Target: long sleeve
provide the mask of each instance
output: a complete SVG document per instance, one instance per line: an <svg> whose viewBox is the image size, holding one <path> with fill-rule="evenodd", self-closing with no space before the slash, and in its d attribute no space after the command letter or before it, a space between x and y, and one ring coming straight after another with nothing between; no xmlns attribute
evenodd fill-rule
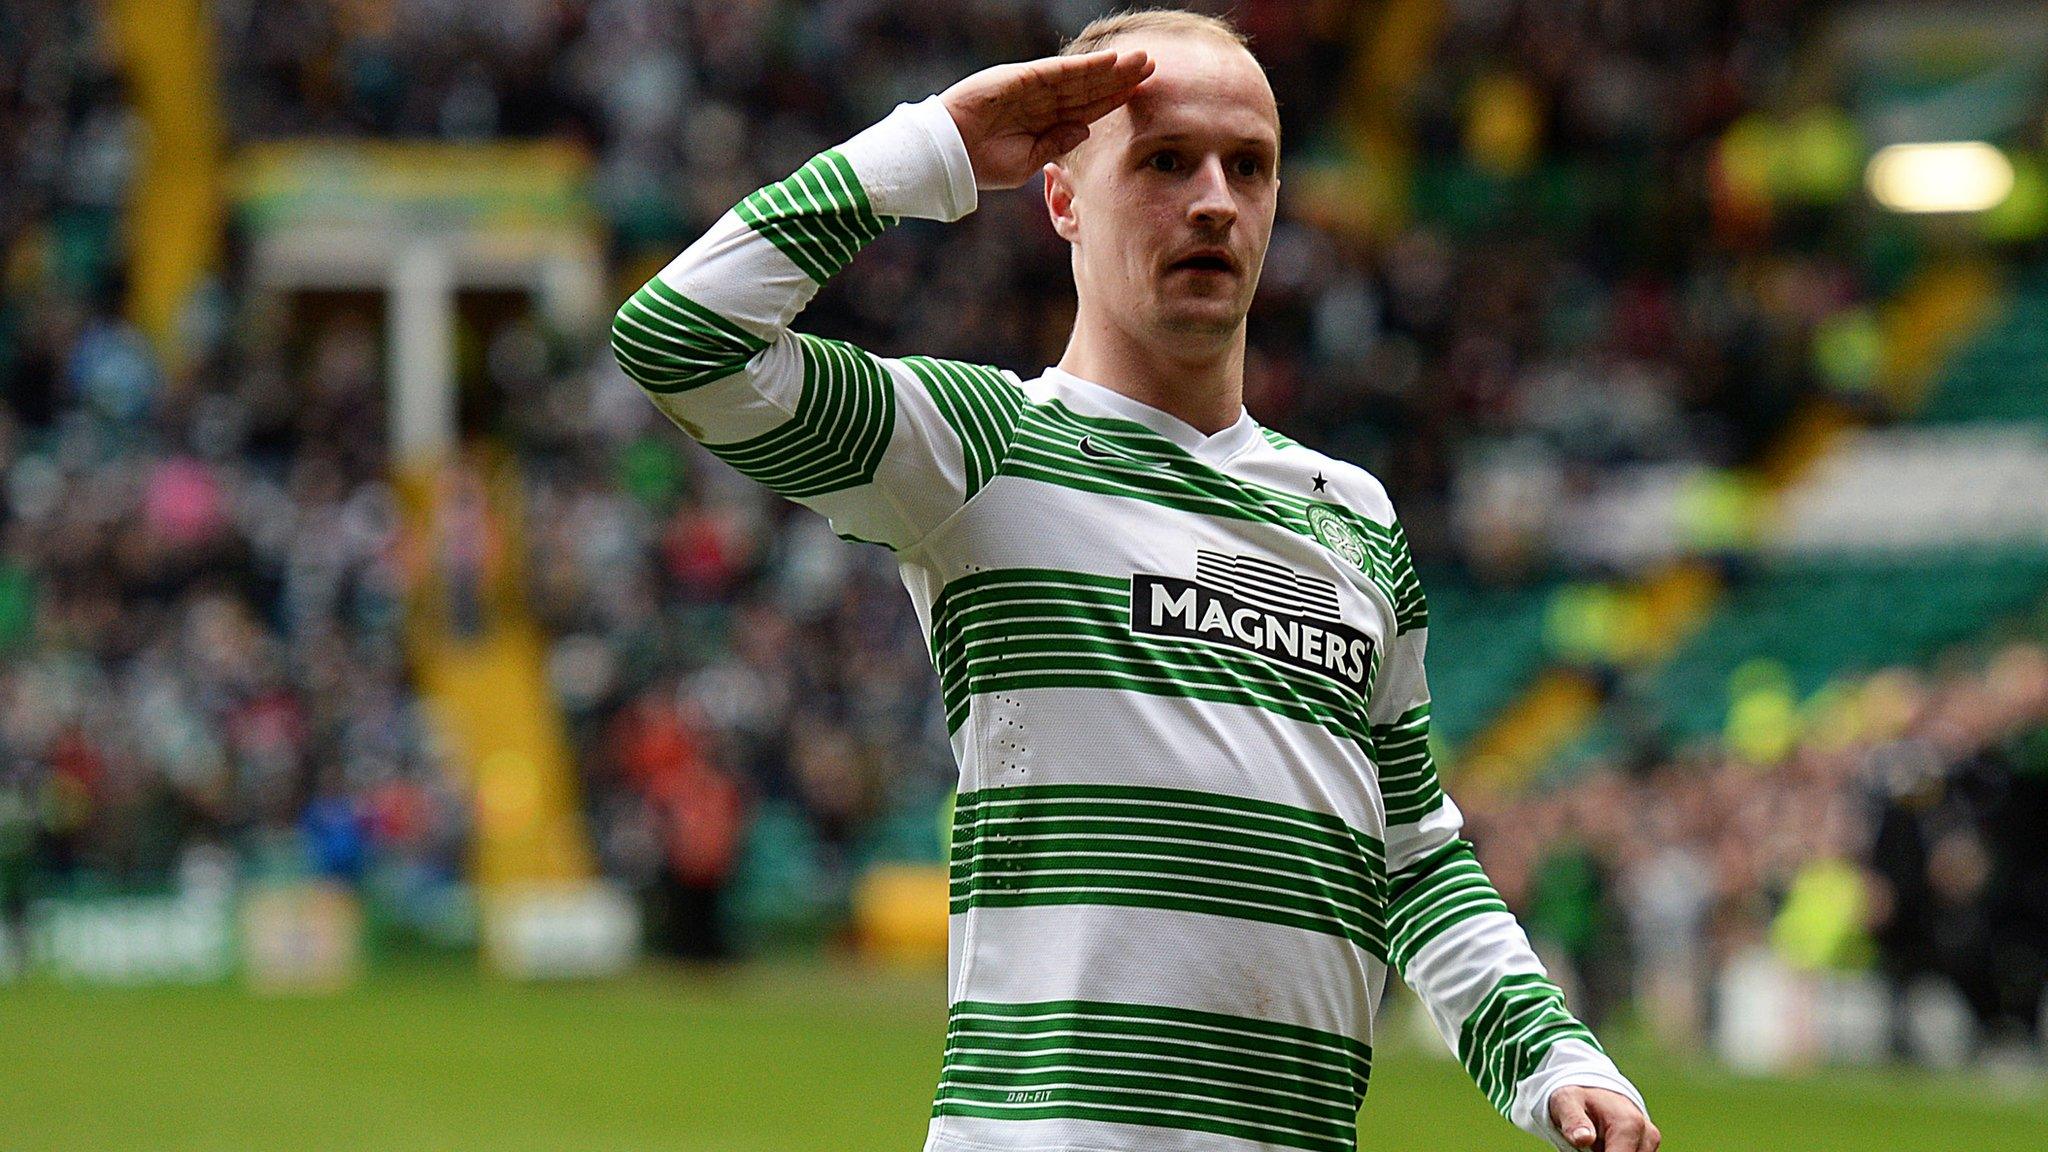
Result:
<svg viewBox="0 0 2048 1152"><path fill-rule="evenodd" d="M898 107L890 116L738 204L618 309L611 341L619 365L679 427L744 474L828 517L838 534L902 551L913 547L964 503L995 470L1024 400L1013 376L989 367L920 357L881 358L845 343L791 332L790 325L823 283L901 216L954 221L975 209L977 192L968 154L950 115L935 97Z"/></svg>
<svg viewBox="0 0 2048 1152"><path fill-rule="evenodd" d="M1606 1055L1590 1031L1570 1013L1518 923L1482 869L1462 831L1463 816L1441 787L1429 748L1430 703L1424 667L1428 617L1417 585L1400 634L1389 644L1369 710L1387 817L1387 864L1390 880L1387 920L1390 961L1427 1008L1437 1029L1491 1103L1517 1126L1567 1151L1571 1147L1550 1121L1548 1107L1552 1091L1567 1084L1612 1089L1643 1105L1641 1095Z"/></svg>

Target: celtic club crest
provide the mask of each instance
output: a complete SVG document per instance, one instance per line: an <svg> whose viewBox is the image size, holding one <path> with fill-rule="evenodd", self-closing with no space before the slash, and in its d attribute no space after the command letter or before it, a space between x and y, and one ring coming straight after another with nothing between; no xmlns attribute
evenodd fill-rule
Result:
<svg viewBox="0 0 2048 1152"><path fill-rule="evenodd" d="M1319 541L1363 571L1368 568L1368 553L1360 532L1327 504L1310 504L1307 510L1307 517L1310 528Z"/></svg>

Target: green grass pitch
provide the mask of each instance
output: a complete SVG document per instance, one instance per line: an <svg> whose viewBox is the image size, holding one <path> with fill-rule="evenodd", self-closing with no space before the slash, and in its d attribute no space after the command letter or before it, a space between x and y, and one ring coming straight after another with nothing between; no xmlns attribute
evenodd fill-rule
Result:
<svg viewBox="0 0 2048 1152"><path fill-rule="evenodd" d="M334 998L258 999L237 988L130 991L83 990L38 984L0 989L0 1148L10 1152L403 1152L477 1149L487 1152L913 1152L920 1145L944 1027L940 979L814 966L753 968L719 976L653 971L612 983L531 987L438 968L384 975ZM1842 1152L1928 1150L2039 1152L2048 1146L2048 1088L2039 1077L1932 1076L1907 1072L1836 1072L1793 1079L1749 1079L1627 1050L1617 1054L1646 1091L1672 1152ZM1361 1125L1361 1148L1375 1152L1533 1152L1540 1147L1493 1114L1457 1066L1402 1043L1383 1044Z"/></svg>

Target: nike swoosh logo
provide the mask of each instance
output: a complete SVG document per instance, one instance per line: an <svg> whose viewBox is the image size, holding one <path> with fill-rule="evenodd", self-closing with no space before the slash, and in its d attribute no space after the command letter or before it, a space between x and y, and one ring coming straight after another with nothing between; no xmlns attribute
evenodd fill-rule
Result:
<svg viewBox="0 0 2048 1152"><path fill-rule="evenodd" d="M1099 459L1114 460L1153 467L1164 467L1163 462L1139 459L1122 453L1105 450L1093 442L1090 436L1084 434L1077 443L1082 454Z"/></svg>

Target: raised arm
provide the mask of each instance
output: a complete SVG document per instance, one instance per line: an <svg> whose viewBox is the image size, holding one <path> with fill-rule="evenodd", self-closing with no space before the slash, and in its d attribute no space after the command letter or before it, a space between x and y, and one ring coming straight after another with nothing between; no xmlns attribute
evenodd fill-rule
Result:
<svg viewBox="0 0 2048 1152"><path fill-rule="evenodd" d="M1086 125L1124 101L1151 70L1143 53L1111 51L990 68L921 103L901 105L887 118L742 201L618 309L611 344L621 367L677 425L739 471L826 515L840 534L901 550L913 547L978 489L1004 450L1022 400L1014 380L992 368L926 358L884 359L842 342L797 334L789 326L818 289L885 228L904 216L952 222L975 209L979 188L1014 187L1087 134Z"/></svg>
<svg viewBox="0 0 2048 1152"><path fill-rule="evenodd" d="M1387 863L1390 879L1387 925L1390 960L1426 1006L1440 1033L1493 1105L1518 1126L1566 1150L1599 1147L1605 1152L1655 1152L1660 1138L1636 1089L1617 1069L1589 1030L1570 1013L1521 929L1462 836L1462 815L1441 787L1429 746L1430 701L1424 668L1428 616L1417 584L1399 635L1389 644L1370 707L1373 737L1387 811Z"/></svg>

